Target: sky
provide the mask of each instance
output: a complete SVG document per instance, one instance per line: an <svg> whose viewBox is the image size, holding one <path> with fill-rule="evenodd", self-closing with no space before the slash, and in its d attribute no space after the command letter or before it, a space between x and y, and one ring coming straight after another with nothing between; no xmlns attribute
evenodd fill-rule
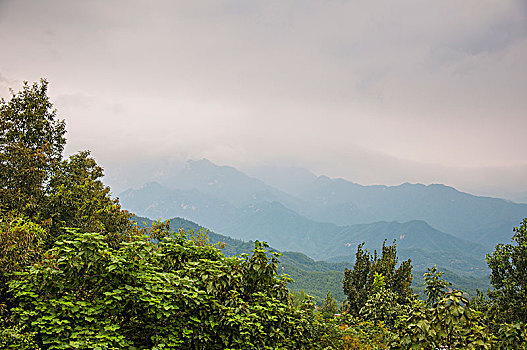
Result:
<svg viewBox="0 0 527 350"><path fill-rule="evenodd" d="M206 158L218 164L234 166L243 170L268 165L304 167L319 175L339 176L358 183L396 185L404 182L443 183L475 194L496 196L527 202L527 2L523 0L452 0L434 1L412 0L326 0L110 1L54 1L0 0L0 97L9 98L9 88L18 91L24 81L49 80L49 94L61 118L67 121L68 154L89 148L117 189L139 170L165 163Z"/></svg>

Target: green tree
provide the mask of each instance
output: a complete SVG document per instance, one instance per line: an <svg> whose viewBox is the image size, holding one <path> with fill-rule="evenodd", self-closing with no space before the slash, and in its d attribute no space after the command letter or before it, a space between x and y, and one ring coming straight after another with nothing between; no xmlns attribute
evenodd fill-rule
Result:
<svg viewBox="0 0 527 350"><path fill-rule="evenodd" d="M0 327L5 326L10 317L6 312L11 306L8 292L7 291L7 283L12 277L13 273L22 271L25 267L35 262L40 256L45 241L47 237L47 232L38 225L31 222L20 217L0 217L0 315L3 315Z"/></svg>
<svg viewBox="0 0 527 350"><path fill-rule="evenodd" d="M7 288L8 281L18 278L14 273L19 272L40 259L42 253L52 246L57 237L65 233L64 227L73 227L82 232L103 232L109 244L119 245L121 241L127 240L134 230L130 221L130 215L122 210L117 199L111 199L110 189L101 182L103 171L89 155L89 152L80 152L63 161L62 155L66 141L65 136L65 122L58 119L47 94L48 81L42 80L31 85L24 83L22 91L13 93L9 101L0 100L0 311L3 311L2 321L5 325L11 320L10 313L12 298Z"/></svg>
<svg viewBox="0 0 527 350"><path fill-rule="evenodd" d="M384 242L382 248L382 253L380 257L375 250L373 257L368 251L363 248L364 243L360 244L357 249L355 263L353 269L346 269L343 282L344 293L347 295L349 312L353 315L358 316L361 309L372 293L373 289L374 277L376 273L384 277L385 284L385 288L395 293L397 303L402 305L409 304L413 296L413 292L410 286L413 278L411 271L412 267L410 258L403 262L397 267L398 260L396 248L395 244L389 246Z"/></svg>
<svg viewBox="0 0 527 350"><path fill-rule="evenodd" d="M442 299L451 283L446 281L442 279L443 272L437 270L436 264L432 268L428 268L428 272L424 273L424 278L425 292L427 296L426 303L427 307L435 307L440 300Z"/></svg>
<svg viewBox="0 0 527 350"><path fill-rule="evenodd" d="M359 313L360 317L368 321L377 322L381 321L385 324L393 327L398 317L405 314L410 308L406 305L402 305L397 302L398 297L396 292L395 292L386 288L385 276L374 272L374 280L372 286L372 291L367 300L360 310Z"/></svg>
<svg viewBox="0 0 527 350"><path fill-rule="evenodd" d="M329 290L326 295L326 297L320 309L320 311L325 319L333 318L336 313L337 313L338 309L337 305L337 301L333 296Z"/></svg>
<svg viewBox="0 0 527 350"><path fill-rule="evenodd" d="M0 215L22 216L40 225L49 231L47 247L51 246L53 240L65 231L61 227L75 227L85 232L125 232L131 228L130 215L122 210L117 199L111 199L110 189L100 181L104 171L86 151L73 155L67 160L62 160L65 143L65 121L57 119L56 112L47 95L48 84L45 79L31 85L24 83L22 91L14 93L9 101L0 100Z"/></svg>
<svg viewBox="0 0 527 350"><path fill-rule="evenodd" d="M47 190L47 184L55 164L61 160L65 142L65 121L57 120L56 113L47 95L47 81L41 79L40 84L36 83L31 86L25 81L22 91L17 94L13 92L10 101L0 100L0 211L16 211L31 217L35 216Z"/></svg>
<svg viewBox="0 0 527 350"><path fill-rule="evenodd" d="M47 219L51 234L51 243L59 234L64 233L63 227L74 227L83 232L90 232L123 233L131 229L131 214L122 210L118 198L112 199L110 195L110 188L102 183L103 170L90 155L89 151L82 151L56 164L56 170L50 178L49 183L49 194L46 198L46 204L42 209L42 216Z"/></svg>
<svg viewBox="0 0 527 350"><path fill-rule="evenodd" d="M527 219L524 219L519 227L514 228L514 233L511 244L498 244L494 252L487 256L487 262L491 272L490 281L493 288L488 294L492 302L492 311L500 322L520 322L527 323Z"/></svg>

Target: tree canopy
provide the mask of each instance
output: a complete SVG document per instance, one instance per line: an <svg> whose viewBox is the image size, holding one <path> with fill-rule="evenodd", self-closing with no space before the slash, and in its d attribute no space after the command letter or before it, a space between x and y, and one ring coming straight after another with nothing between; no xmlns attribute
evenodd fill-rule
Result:
<svg viewBox="0 0 527 350"><path fill-rule="evenodd" d="M65 122L57 118L55 110L47 95L48 84L45 79L31 85L24 83L22 91L14 93L9 101L0 100L0 211L23 216L49 229L48 248L55 237L65 232L63 228L67 226L74 227L84 232L123 232L131 227L129 214L122 210L117 199L111 199L110 189L101 182L103 170L90 155L89 151L82 151L63 160L63 151L66 143L65 132Z"/></svg>
<svg viewBox="0 0 527 350"><path fill-rule="evenodd" d="M113 249L99 233L75 233L56 242L54 247L43 257L42 261L11 282L11 288L17 304L16 317L21 323L35 332L34 341L41 346L52 348L115 349L151 349L174 348L198 349L245 348L301 348L310 342L306 312L292 307L287 288L287 277L278 277L276 256L267 257L264 245L257 243L252 256L225 258L219 250L211 246L197 245L183 234L169 234L154 242L142 235Z"/></svg>
<svg viewBox="0 0 527 350"><path fill-rule="evenodd" d="M15 211L30 216L35 216L48 189L47 185L52 174L55 166L61 159L63 150L66 142L65 135L65 121L56 119L56 113L47 95L47 88L48 84L44 79L39 82L31 85L24 83L22 91L18 93L13 92L10 101L0 100L0 211Z"/></svg>
<svg viewBox="0 0 527 350"><path fill-rule="evenodd" d="M398 260L397 255L396 245L386 245L385 241L382 247L382 251L380 257L375 250L372 256L364 247L364 243L358 246L354 265L352 269L345 269L343 284L344 292L347 296L349 310L353 315L358 315L362 307L366 302L374 289L375 274L383 275L384 287L394 293L397 304L408 304L413 294L411 287L410 288L413 277L411 273L412 268L410 259L403 262L397 267Z"/></svg>
<svg viewBox="0 0 527 350"><path fill-rule="evenodd" d="M489 295L494 302L492 311L499 316L501 321L512 322L520 322L527 323L527 219L524 219L519 227L514 228L514 233L511 244L501 244L497 245L495 251L487 256L487 260L491 273L490 279L493 290L490 291Z"/></svg>

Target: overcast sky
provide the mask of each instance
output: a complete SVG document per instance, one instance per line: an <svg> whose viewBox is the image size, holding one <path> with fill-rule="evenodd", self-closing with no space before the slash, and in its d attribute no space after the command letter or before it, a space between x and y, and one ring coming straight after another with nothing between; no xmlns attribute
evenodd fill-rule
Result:
<svg viewBox="0 0 527 350"><path fill-rule="evenodd" d="M60 117L67 121L68 153L89 148L111 177L112 170L154 159L180 160L206 158L212 161L245 169L264 164L300 165L320 174L345 178L363 184L398 184L403 182L444 183L475 193L518 199L527 192L527 0L458 0L248 1L50 1L0 0L0 96L9 97L9 87L18 90L24 80L35 81L44 76L50 83L50 94Z"/></svg>

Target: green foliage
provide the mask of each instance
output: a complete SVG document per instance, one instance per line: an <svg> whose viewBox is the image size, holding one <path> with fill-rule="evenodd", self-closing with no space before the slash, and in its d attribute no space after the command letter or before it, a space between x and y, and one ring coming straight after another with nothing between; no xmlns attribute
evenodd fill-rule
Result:
<svg viewBox="0 0 527 350"><path fill-rule="evenodd" d="M322 305L325 299L327 291L330 291L339 304L346 299L342 287L343 272L349 264L344 262L338 263L330 263L322 261L315 261L304 254L296 252L282 252L280 259L279 273L288 275L294 280L288 285L289 291L297 293L303 291L309 294L318 305ZM231 256L250 253L254 246L254 242L250 241L248 242L222 235L205 229L201 226L193 222L178 217L170 219L170 224L173 230L182 229L186 231L189 238L200 244L211 244L220 248L225 256ZM134 216L132 220L136 221L140 227L147 227L156 222L144 217Z"/></svg>
<svg viewBox="0 0 527 350"><path fill-rule="evenodd" d="M35 216L47 189L46 184L56 163L60 161L65 143L65 123L56 119L56 113L47 95L47 83L44 79L32 85L25 82L22 91L17 94L13 93L10 101L0 100L0 212L16 211L30 217Z"/></svg>
<svg viewBox="0 0 527 350"><path fill-rule="evenodd" d="M330 291L332 295L339 303L345 300L345 296L342 289L342 284L343 272L334 270L324 271L316 271L301 268L303 266L296 261L285 257L286 253L280 258L280 273L289 275L293 280L289 286L290 291L298 291L303 290L314 298L314 300L318 305L322 305L325 300L327 292Z"/></svg>
<svg viewBox="0 0 527 350"><path fill-rule="evenodd" d="M448 293L438 302L436 307L427 308L420 302L415 303L411 312L399 325L398 333L392 346L397 349L494 349L494 339L489 333L479 313L469 307L469 303L461 291L453 291Z"/></svg>
<svg viewBox="0 0 527 350"><path fill-rule="evenodd" d="M89 155L88 151L73 155L67 160L62 160L62 153L66 142L64 121L57 120L56 113L47 95L48 83L44 80L32 85L24 84L22 92L14 93L9 101L0 100L0 215L21 215L40 225L49 231L47 247L51 246L54 239L64 232L61 228L65 226L75 227L84 232L123 232L130 229L129 214L121 210L118 200L110 198L110 189L100 181L103 171Z"/></svg>
<svg viewBox="0 0 527 350"><path fill-rule="evenodd" d="M289 295L293 308L297 309L301 309L305 307L307 305L313 305L313 298L305 293L303 290L299 290L301 291L293 291L289 293Z"/></svg>
<svg viewBox="0 0 527 350"><path fill-rule="evenodd" d="M491 272L490 281L493 288L488 294L493 303L492 310L498 320L502 322L520 322L527 323L527 219L524 219L520 226L514 229L514 233L511 244L497 244L495 251L491 254L487 255L487 261Z"/></svg>
<svg viewBox="0 0 527 350"><path fill-rule="evenodd" d="M0 348L3 349L31 350L40 350L40 348L34 339L34 333L29 331L23 331L19 326L15 325L14 326L4 327L0 328Z"/></svg>
<svg viewBox="0 0 527 350"><path fill-rule="evenodd" d="M47 236L47 232L38 225L23 218L10 216L0 217L0 313L1 317L0 327L6 327L9 320L8 312L11 305L10 296L7 289L7 284L13 277L13 273L20 271L37 260L40 256L43 245Z"/></svg>
<svg viewBox="0 0 527 350"><path fill-rule="evenodd" d="M447 287L452 284L442 279L443 272L437 270L436 264L432 268L428 268L428 272L424 273L425 292L427 297L426 302L427 307L435 307L437 304L443 297L447 291Z"/></svg>
<svg viewBox="0 0 527 350"><path fill-rule="evenodd" d="M130 215L121 209L118 199L111 199L110 194L110 188L103 185L100 179L103 175L103 169L97 165L94 159L89 156L89 152L85 151L73 155L57 164L55 172L49 182L50 193L47 199L47 204L43 210L44 217L51 219L50 230L55 237L62 232L61 227L74 227L83 232L105 232L110 233L125 232L131 229Z"/></svg>
<svg viewBox="0 0 527 350"><path fill-rule="evenodd" d="M514 349L523 350L527 349L527 324L517 322L512 324L508 323L500 324L497 334L497 341L496 347L500 349Z"/></svg>
<svg viewBox="0 0 527 350"><path fill-rule="evenodd" d="M376 272L374 274L374 279L372 285L372 292L375 293L376 293L382 290L383 289L385 289L386 285L385 277L383 275Z"/></svg>
<svg viewBox="0 0 527 350"><path fill-rule="evenodd" d="M21 217L14 217L0 217L0 272L4 276L20 270L35 261L39 256L43 243L46 238L47 233L43 228L36 224Z"/></svg>
<svg viewBox="0 0 527 350"><path fill-rule="evenodd" d="M337 303L336 299L333 297L330 291L328 291L326 295L326 300L325 298L324 302L319 310L321 313L323 318L326 319L333 318L335 314L336 314L338 310Z"/></svg>
<svg viewBox="0 0 527 350"><path fill-rule="evenodd" d="M88 151L73 155L67 160L62 160L62 153L66 142L65 135L65 123L56 118L56 113L47 95L47 82L42 80L32 85L24 83L23 90L18 93L13 93L9 101L0 100L0 300L0 305L7 305L9 301L6 285L13 277L12 273L38 260L43 252L52 246L57 237L64 233L64 227L73 227L83 232L104 232L108 241L118 245L132 230L128 212L122 210L117 199L110 199L110 189L101 182L103 171L89 155Z"/></svg>
<svg viewBox="0 0 527 350"><path fill-rule="evenodd" d="M398 297L396 292L386 288L385 278L381 274L375 273L374 276L374 281L372 287L372 291L364 305L360 308L359 315L362 319L375 322L382 322L390 327L393 327L398 317L404 315L410 308L405 304L399 304L397 301Z"/></svg>
<svg viewBox="0 0 527 350"><path fill-rule="evenodd" d="M475 296L470 300L470 304L473 309L482 313L483 315L488 316L491 305L491 301L484 295L484 293L479 290L477 290Z"/></svg>
<svg viewBox="0 0 527 350"><path fill-rule="evenodd" d="M394 293L397 303L403 305L408 304L413 295L412 289L410 287L412 280L411 267L411 260L404 261L397 269L397 253L395 244L388 246L384 242L382 248L382 253L380 257L375 253L372 257L363 247L364 243L358 246L356 254L356 259L353 269L346 269L344 275L343 288L348 300L349 312L353 315L358 316L362 307L366 302L372 293L375 273L383 276L386 289Z"/></svg>
<svg viewBox="0 0 527 350"><path fill-rule="evenodd" d="M212 349L217 348L300 348L307 344L308 313L292 307L286 286L287 278L277 276L277 256L267 257L265 245L257 242L251 256L226 258L214 247L196 245L181 235L167 235L154 244L142 235L130 242L122 242L118 248L112 248L101 234L72 232L56 243L44 256L42 262L19 275L10 286L19 306L13 311L22 326L29 327L36 333L34 338L41 347L50 349L95 348L107 349L116 348L158 349L175 347Z"/></svg>

